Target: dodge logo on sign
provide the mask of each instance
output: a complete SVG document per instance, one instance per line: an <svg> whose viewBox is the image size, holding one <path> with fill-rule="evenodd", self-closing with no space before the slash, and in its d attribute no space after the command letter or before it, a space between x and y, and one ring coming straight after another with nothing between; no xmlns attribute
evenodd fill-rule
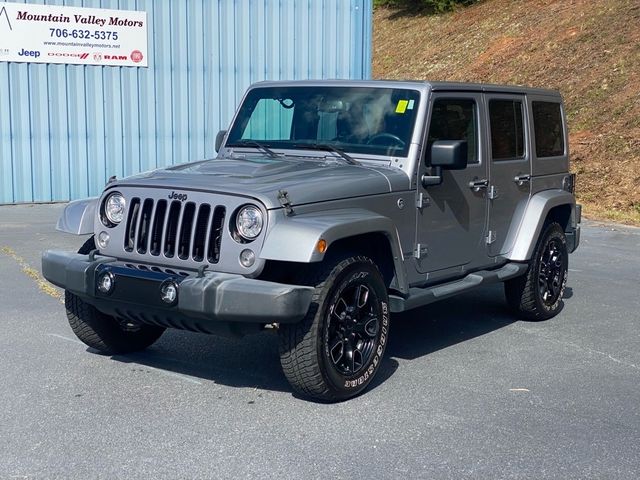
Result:
<svg viewBox="0 0 640 480"><path fill-rule="evenodd" d="M70 57L82 59L86 59L89 57L89 53L77 53L55 52L50 52L49 51L48 56L61 57L65 57L70 58Z"/></svg>

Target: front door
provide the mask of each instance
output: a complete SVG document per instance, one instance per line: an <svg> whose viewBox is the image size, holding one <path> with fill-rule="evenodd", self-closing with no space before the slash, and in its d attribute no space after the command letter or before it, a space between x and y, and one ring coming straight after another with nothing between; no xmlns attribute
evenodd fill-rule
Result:
<svg viewBox="0 0 640 480"><path fill-rule="evenodd" d="M443 93L433 93L425 154L418 169L418 195L422 194L422 205L418 205L416 243L414 257L418 272L429 273L427 281L456 275L487 261L485 238L487 211L486 187L488 179L488 172L483 139L486 133L479 120L483 113L480 93ZM468 165L466 169L443 171L441 185L423 187L420 180L429 169L429 153L432 143L438 140L466 140L468 145Z"/></svg>
<svg viewBox="0 0 640 480"><path fill-rule="evenodd" d="M489 256L495 256L506 253L511 249L518 225L515 221L521 218L520 212L524 212L530 193L530 183L531 167L526 116L526 98L522 95L504 95L492 94L485 97L487 108L487 122L489 126L490 175L488 191L489 203L489 231L487 237Z"/></svg>

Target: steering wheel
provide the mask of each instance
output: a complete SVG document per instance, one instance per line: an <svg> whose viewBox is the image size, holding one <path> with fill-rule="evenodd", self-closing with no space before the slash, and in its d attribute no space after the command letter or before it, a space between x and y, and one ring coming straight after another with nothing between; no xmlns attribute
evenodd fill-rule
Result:
<svg viewBox="0 0 640 480"><path fill-rule="evenodd" d="M388 142L381 142L378 140L390 140L396 144L402 149L407 143L401 139L397 136L393 134L385 132L376 134L366 141L367 145L372 145L393 146Z"/></svg>

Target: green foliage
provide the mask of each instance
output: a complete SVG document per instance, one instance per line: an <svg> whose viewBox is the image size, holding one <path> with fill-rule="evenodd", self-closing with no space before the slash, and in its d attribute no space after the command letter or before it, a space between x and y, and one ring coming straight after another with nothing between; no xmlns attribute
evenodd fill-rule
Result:
<svg viewBox="0 0 640 480"><path fill-rule="evenodd" d="M441 13L453 10L457 6L464 6L476 3L480 0L374 0L374 6L386 7L418 12L422 12Z"/></svg>

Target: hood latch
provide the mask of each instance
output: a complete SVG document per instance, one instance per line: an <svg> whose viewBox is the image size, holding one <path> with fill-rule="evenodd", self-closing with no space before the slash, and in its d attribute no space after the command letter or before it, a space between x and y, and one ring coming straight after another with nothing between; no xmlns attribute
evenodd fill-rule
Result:
<svg viewBox="0 0 640 480"><path fill-rule="evenodd" d="M277 198L284 210L285 216L291 216L294 212L293 213L292 203L288 195L288 192L284 190L279 190Z"/></svg>

